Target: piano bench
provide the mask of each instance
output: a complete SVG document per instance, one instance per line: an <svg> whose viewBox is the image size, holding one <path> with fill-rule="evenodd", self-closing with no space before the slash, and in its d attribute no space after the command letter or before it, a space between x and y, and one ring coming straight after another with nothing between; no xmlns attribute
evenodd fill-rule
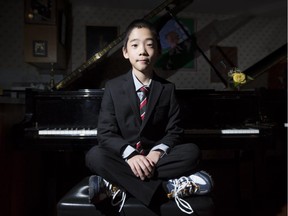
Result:
<svg viewBox="0 0 288 216"><path fill-rule="evenodd" d="M112 207L109 199L105 200L98 205L90 204L88 198L88 183L89 177L86 177L75 186L66 194L60 200L57 205L57 216L111 216L109 215L118 216L157 216L157 214L146 207L133 197L127 198L123 208L121 212L118 212L120 206ZM214 216L214 205L211 196L195 196L184 199L189 202L193 209L195 213L191 214L193 216ZM187 215L180 210L173 199L160 207L161 215L166 216L176 216Z"/></svg>

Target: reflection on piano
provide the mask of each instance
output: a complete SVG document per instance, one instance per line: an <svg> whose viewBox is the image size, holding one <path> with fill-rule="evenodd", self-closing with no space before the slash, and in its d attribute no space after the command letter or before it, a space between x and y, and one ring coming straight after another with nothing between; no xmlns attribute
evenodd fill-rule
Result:
<svg viewBox="0 0 288 216"><path fill-rule="evenodd" d="M123 38L123 34L74 71L70 73L61 81L55 85L53 91L26 90L26 114L24 120L18 127L18 132L24 136L26 141L23 145L36 147L43 149L48 147L55 150L80 148L88 149L93 145L97 144L97 122L103 90L100 90L106 80L126 72L129 68L129 64L123 59L119 44ZM283 124L286 119L286 91L261 91L257 90L243 91L186 90L176 90L183 116L183 126L185 130L185 139L201 143L201 139L205 138L214 143L215 138L223 139L230 138L258 138L268 133L275 124ZM145 17L148 21L154 20L155 25L160 27L169 19L171 13L176 14L193 1L191 0L167 0ZM269 55L265 60L265 65L269 64ZM169 7L169 13L165 13L166 7ZM153 17L164 12L157 19ZM273 64L278 61L273 56ZM253 76L251 69L248 75ZM284 59L281 51L280 59ZM85 91L80 89L95 89Z"/></svg>

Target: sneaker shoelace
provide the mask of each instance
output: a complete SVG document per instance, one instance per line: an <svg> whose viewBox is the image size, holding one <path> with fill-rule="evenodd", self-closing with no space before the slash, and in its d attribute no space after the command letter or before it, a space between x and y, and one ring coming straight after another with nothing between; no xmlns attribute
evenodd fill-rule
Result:
<svg viewBox="0 0 288 216"><path fill-rule="evenodd" d="M120 204L119 212L121 212L122 209L126 200L126 193L117 187L107 181L105 181L106 186L110 194L108 194L112 197L111 204L112 206L116 206ZM121 196L120 200L119 200L115 202L116 198L119 194Z"/></svg>
<svg viewBox="0 0 288 216"><path fill-rule="evenodd" d="M187 214L191 214L194 212L191 206L188 202L181 198L182 197L188 196L193 194L198 190L198 186L190 179L187 177L184 176L180 178L172 180L172 184L174 188L173 194L174 192L174 198L177 205L179 209L183 212Z"/></svg>

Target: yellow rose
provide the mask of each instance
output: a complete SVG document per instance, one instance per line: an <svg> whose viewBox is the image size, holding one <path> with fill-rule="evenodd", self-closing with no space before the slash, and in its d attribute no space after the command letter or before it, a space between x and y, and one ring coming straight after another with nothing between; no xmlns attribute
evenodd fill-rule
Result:
<svg viewBox="0 0 288 216"><path fill-rule="evenodd" d="M242 84L246 83L246 77L244 73L240 72L241 73L234 73L233 76L233 81L236 83Z"/></svg>

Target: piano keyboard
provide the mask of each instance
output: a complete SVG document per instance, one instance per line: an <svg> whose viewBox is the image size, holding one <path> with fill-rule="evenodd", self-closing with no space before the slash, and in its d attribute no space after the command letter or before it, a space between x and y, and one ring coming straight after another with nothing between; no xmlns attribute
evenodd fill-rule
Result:
<svg viewBox="0 0 288 216"><path fill-rule="evenodd" d="M232 129L188 129L183 132L186 134L197 134L199 135L204 134L202 135L209 134L215 134L232 135L247 135L260 134L260 133L259 129L250 128L242 129L234 129L230 128Z"/></svg>
<svg viewBox="0 0 288 216"><path fill-rule="evenodd" d="M221 130L221 133L224 134L259 134L259 129L254 129L251 128L247 129L225 129Z"/></svg>
<svg viewBox="0 0 288 216"><path fill-rule="evenodd" d="M96 128L92 129L65 129L55 128L53 129L46 129L40 130L38 131L38 135L45 136L97 136L97 130ZM190 134L214 134L235 135L239 135L244 134L242 135L248 134L246 135L253 134L258 134L260 133L259 129L247 128L249 129L224 129L220 130L212 129L193 129L185 130L185 133Z"/></svg>
<svg viewBox="0 0 288 216"><path fill-rule="evenodd" d="M70 128L64 129L59 128L49 129L50 128L46 129L40 130L38 132L38 135L45 136L97 136L97 130L96 128L92 129L68 129Z"/></svg>

